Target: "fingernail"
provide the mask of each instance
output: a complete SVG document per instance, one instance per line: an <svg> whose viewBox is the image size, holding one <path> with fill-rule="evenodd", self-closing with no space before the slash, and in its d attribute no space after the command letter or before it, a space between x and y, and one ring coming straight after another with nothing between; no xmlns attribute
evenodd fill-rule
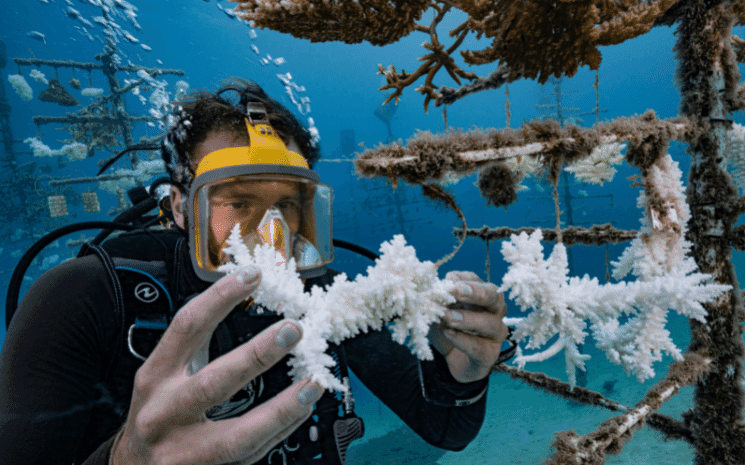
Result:
<svg viewBox="0 0 745 465"><path fill-rule="evenodd" d="M281 328L276 337L276 343L282 348L289 348L293 344L299 339L301 335L299 330L294 324L288 323Z"/></svg>
<svg viewBox="0 0 745 465"><path fill-rule="evenodd" d="M238 277L239 281L248 286L253 284L255 280L259 277L260 271L256 266L250 265L240 273L239 272Z"/></svg>
<svg viewBox="0 0 745 465"><path fill-rule="evenodd" d="M311 383L305 387L299 392L297 397L299 403L303 405L307 405L315 402L319 398L322 393L322 389L315 383Z"/></svg>
<svg viewBox="0 0 745 465"><path fill-rule="evenodd" d="M452 310L447 311L449 319L450 319L455 322L459 322L463 320L463 316L461 312Z"/></svg>
<svg viewBox="0 0 745 465"><path fill-rule="evenodd" d="M470 296L472 293L472 289L470 285L461 282L457 284L457 288L460 294L466 296Z"/></svg>

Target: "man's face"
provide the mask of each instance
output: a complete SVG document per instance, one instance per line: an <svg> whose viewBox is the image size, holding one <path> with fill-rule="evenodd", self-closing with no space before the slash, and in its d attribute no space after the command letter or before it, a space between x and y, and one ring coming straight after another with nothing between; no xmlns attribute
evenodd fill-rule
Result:
<svg viewBox="0 0 745 465"><path fill-rule="evenodd" d="M209 195L210 203L210 232L208 240L210 258L215 263L220 262L217 258L234 225L240 222L245 233L248 227L255 228L259 223L268 209L275 205L281 212L292 234L297 233L300 227L300 188L296 183L272 180L265 182L241 183L228 183L211 191ZM247 138L228 131L216 131L209 134L205 141L195 147L192 158L196 166L205 156L214 151L226 148L246 146L250 144ZM174 217L177 224L183 229L187 229L186 200L176 188L171 189L171 202L174 208Z"/></svg>
<svg viewBox="0 0 745 465"><path fill-rule="evenodd" d="M264 182L243 182L237 181L224 184L211 188L208 196L210 209L209 216L210 229L209 246L210 256L216 264L216 259L235 225L240 224L243 235L256 230L265 214L270 208L275 207L280 211L292 235L299 233L302 211L301 194L297 183L273 180Z"/></svg>

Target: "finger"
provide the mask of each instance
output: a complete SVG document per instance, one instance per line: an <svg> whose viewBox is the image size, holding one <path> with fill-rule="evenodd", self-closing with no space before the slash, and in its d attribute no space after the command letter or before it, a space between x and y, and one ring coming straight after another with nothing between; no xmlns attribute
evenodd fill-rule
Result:
<svg viewBox="0 0 745 465"><path fill-rule="evenodd" d="M446 328L443 332L445 336L453 345L457 349L469 359L470 363L474 364L479 367L488 365L491 360L495 360L500 351L500 345L493 338L486 338L462 332L458 330Z"/></svg>
<svg viewBox="0 0 745 465"><path fill-rule="evenodd" d="M200 429L191 433L192 439L183 443L196 445L194 452L198 463L229 463L242 461L254 457L259 457L260 453L266 454L283 434L289 435L312 414L312 406L323 394L322 388L316 383L307 379L289 387L270 400L237 418L204 423ZM313 390L302 404L299 399L299 394L306 389Z"/></svg>
<svg viewBox="0 0 745 465"><path fill-rule="evenodd" d="M458 301L485 307L489 312L505 315L507 310L505 305L503 293L499 292L497 287L494 283L472 282L461 281L455 285L454 295Z"/></svg>
<svg viewBox="0 0 745 465"><path fill-rule="evenodd" d="M471 311L458 309L446 311L444 321L444 329L452 329L469 334L496 341L500 338L504 325L500 317L492 313Z"/></svg>
<svg viewBox="0 0 745 465"><path fill-rule="evenodd" d="M187 305L180 309L145 364L160 374L177 372L183 369L193 357L197 350L208 341L219 322L223 320L231 310L249 295L260 284L260 274L257 269L255 274L247 275L243 278L243 282L235 275L226 276L217 281L205 291L190 301Z"/></svg>
<svg viewBox="0 0 745 465"><path fill-rule="evenodd" d="M200 415L209 408L228 399L249 382L279 362L302 337L302 331L299 325L290 321L280 321L267 328L247 342L221 356L187 379L168 407L167 413L175 417L186 413L190 415Z"/></svg>
<svg viewBox="0 0 745 465"><path fill-rule="evenodd" d="M446 327L445 321L438 323L431 324L427 337L429 343L439 352L444 355L448 355L454 347L450 341L444 336L442 332Z"/></svg>

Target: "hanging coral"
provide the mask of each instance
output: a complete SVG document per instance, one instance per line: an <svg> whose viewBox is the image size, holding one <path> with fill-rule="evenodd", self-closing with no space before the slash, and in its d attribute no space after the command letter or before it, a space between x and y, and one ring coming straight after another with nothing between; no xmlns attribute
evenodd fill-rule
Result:
<svg viewBox="0 0 745 465"><path fill-rule="evenodd" d="M511 170L505 163L498 162L482 169L479 174L477 184L483 197L487 199L489 203L497 207L502 206L506 207L517 200L517 194L518 186L523 177L522 173Z"/></svg>
<svg viewBox="0 0 745 465"><path fill-rule="evenodd" d="M8 75L8 80L11 84L15 92L20 96L22 100L26 101L30 101L33 97L33 91L23 76L19 74L15 74L13 75Z"/></svg>
<svg viewBox="0 0 745 465"><path fill-rule="evenodd" d="M234 10L237 17L245 21L252 21L259 27L267 27L276 31L289 33L296 37L308 39L312 42L337 40L349 43L356 43L367 41L374 45L382 45L392 43L407 35L415 29L424 12L429 6L429 2L422 0L397 0L390 2L322 2L296 1L270 2L259 0L230 0L238 4Z"/></svg>
<svg viewBox="0 0 745 465"><path fill-rule="evenodd" d="M23 141L28 144L32 150L35 157L45 157L66 156L70 161L82 160L87 157L87 147L83 144L78 142L74 142L64 145L59 149L54 150L44 144L39 138L28 138Z"/></svg>
<svg viewBox="0 0 745 465"><path fill-rule="evenodd" d="M81 95L84 96L93 97L97 97L103 95L104 91L102 88L95 88L89 87L81 90Z"/></svg>
<svg viewBox="0 0 745 465"><path fill-rule="evenodd" d="M604 182L611 181L617 171L612 165L621 164L624 160L624 156L620 153L628 145L624 143L613 142L611 143L603 144L593 149L589 157L580 160L571 166L565 168L565 170L574 174L576 178L587 183L603 185Z"/></svg>
<svg viewBox="0 0 745 465"><path fill-rule="evenodd" d="M80 104L56 79L49 79L49 87L39 94L39 98L41 101L58 103L63 106L75 106Z"/></svg>
<svg viewBox="0 0 745 465"><path fill-rule="evenodd" d="M42 73L37 69L33 69L29 74L35 81L40 82L44 84L49 84L49 83L44 74Z"/></svg>
<svg viewBox="0 0 745 465"><path fill-rule="evenodd" d="M69 85L73 88L77 90L80 90L82 87L81 82L74 77L69 81Z"/></svg>

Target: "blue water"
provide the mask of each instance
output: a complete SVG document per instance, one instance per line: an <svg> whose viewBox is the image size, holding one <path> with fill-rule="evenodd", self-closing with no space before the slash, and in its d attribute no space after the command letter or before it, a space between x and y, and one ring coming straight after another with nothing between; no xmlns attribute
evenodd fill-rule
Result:
<svg viewBox="0 0 745 465"><path fill-rule="evenodd" d="M373 113L386 95L376 90L383 82L376 65L416 70L424 36L417 32L386 48L364 44L314 43L266 30L256 30L256 39L250 37L251 28L219 10L235 6L225 1L183 0L129 0L136 6L140 32L121 19L116 22L153 50L146 51L138 45L120 42L120 51L135 64L184 70L185 78L167 77L171 86L179 78L188 82L191 89L215 90L224 78L236 76L252 79L285 104L292 106L277 75L290 73L294 82L307 90L296 95L310 98L310 112L300 118L312 117L320 133L323 156L327 159L352 158L349 148L372 147L387 140L387 128ZM582 435L592 431L610 413L569 405L566 401L522 386L502 375L492 375L487 418L478 438L462 453L445 452L428 446L354 380L358 411L366 421L367 435L350 449L350 464L386 464L537 463L548 456L553 432L573 429ZM324 182L335 188L335 236L377 251L380 243L401 232L416 248L420 259L436 260L451 251L455 243L451 229L460 225L456 215L425 200L417 189L403 184L394 192L384 182L358 179L350 162L321 162L316 167ZM22 101L7 82L7 75L19 72L12 57L88 61L102 51L100 24L88 29L95 40L91 41L74 28L83 24L63 14L68 4L61 0L2 1L0 36L7 46L8 65L2 70L2 82L11 107L11 126L16 141L38 135L32 115L61 116L70 110L35 98L45 86L29 78L29 66L21 70L36 94L31 102ZM660 119L677 116L680 97L674 82L673 30L662 26L641 37L615 47L602 49L603 61L599 71L601 120L638 114L653 108ZM548 189L528 180L529 188L510 209L487 207L470 176L451 188L471 227L492 226L554 226L555 219ZM641 212L636 207L637 188L630 188L627 178L637 172L623 165L613 181L601 187L586 185L572 187L575 196L583 189L589 197L575 200L575 222L614 223L620 229L638 229ZM469 96L448 108L448 126L463 128L506 127L504 88ZM691 463L692 451L683 442L662 442L651 432L644 428L612 463L644 464ZM601 391L606 381L617 381L610 397L629 406L637 402L656 380L641 384L607 361L604 354L588 346L588 388ZM423 98L413 90L419 84L406 88L392 123L393 137L407 139L419 131L443 131L441 110L430 105L428 115L423 112ZM510 84L511 128L541 115L535 106L550 97L551 88L529 80ZM0 246L0 281L4 297L11 273L20 256L34 241L18 222L2 224L4 241ZM95 159L72 162L60 169L54 159L35 159L28 153L19 153L18 164L35 161L38 186L43 189L47 178L93 176L97 170L96 161L111 154L98 152ZM562 82L565 106L589 111L595 106L594 73L585 68ZM470 238L441 272L457 269L473 270L486 280L486 248L481 241ZM574 246L574 273L595 275L603 281L605 274L605 248ZM78 206L67 206L75 216L50 222L50 228L78 221L109 218L104 213L116 203L111 195L100 193L101 214L87 214ZM338 251L335 266L353 277L370 263L345 251ZM38 131L43 143L58 149L70 135L58 125L44 125ZM668 325L679 348L688 343L687 321L672 314ZM676 417L690 406L691 391L683 389L662 411ZM497 244L491 244L490 261L492 281L499 283L506 269ZM526 367L565 379L563 359L559 358ZM108 88L102 73L74 72L84 86ZM64 246L65 239L41 255L62 260L76 253ZM101 12L83 0L69 3L89 20ZM687 174L688 159L681 144L672 144L670 152ZM69 69L59 69L59 80L85 105L90 100L66 85L73 75ZM158 135L158 130L142 124L135 126L135 138ZM132 97L127 100L129 112L142 114L148 110ZM441 27L458 25L465 17L454 14ZM742 280L744 259L737 252L733 258ZM444 72L436 78L436 84L455 86ZM46 35L46 44L26 35L34 30ZM260 63L268 56L285 59L281 65ZM610 246L611 260L619 256L625 245ZM44 269L31 267L25 286ZM660 378L670 359L654 366ZM41 67L47 78L56 76L53 68ZM28 146L17 142L16 152L29 152ZM586 126L595 123L594 115L583 116ZM471 38L463 46L485 47ZM91 186L75 186L77 193L87 191ZM484 76L493 68L473 70ZM519 312L512 304L509 315L517 316ZM4 325L0 325L0 342L5 334ZM589 198L609 193L613 198Z"/></svg>

